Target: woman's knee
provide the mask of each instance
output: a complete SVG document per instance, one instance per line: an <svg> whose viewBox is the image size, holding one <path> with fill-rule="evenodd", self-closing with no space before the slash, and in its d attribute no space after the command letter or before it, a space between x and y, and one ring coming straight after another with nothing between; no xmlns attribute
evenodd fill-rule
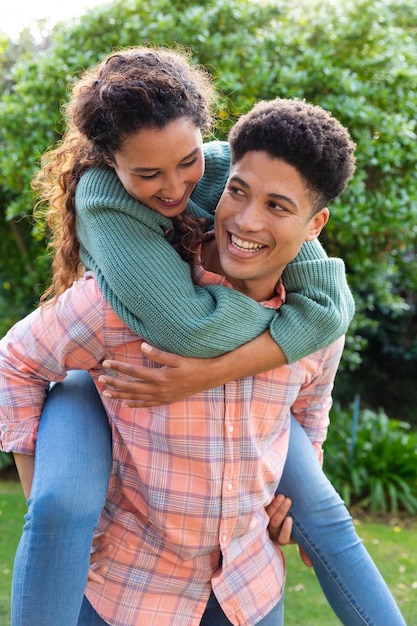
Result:
<svg viewBox="0 0 417 626"><path fill-rule="evenodd" d="M41 528L73 528L81 525L95 527L105 501L106 489L96 489L94 485L80 489L77 484L75 490L68 486L62 486L58 488L55 483L46 486L32 495L28 501L28 510L25 521L30 522L32 527Z"/></svg>
<svg viewBox="0 0 417 626"><path fill-rule="evenodd" d="M56 523L63 519L80 521L96 517L96 513L102 509L106 494L111 468L111 434L106 414L91 377L85 372L70 372L64 381L53 386L48 395L41 418L35 453L35 467L31 495L31 504L30 513L33 520L47 520L47 523Z"/></svg>

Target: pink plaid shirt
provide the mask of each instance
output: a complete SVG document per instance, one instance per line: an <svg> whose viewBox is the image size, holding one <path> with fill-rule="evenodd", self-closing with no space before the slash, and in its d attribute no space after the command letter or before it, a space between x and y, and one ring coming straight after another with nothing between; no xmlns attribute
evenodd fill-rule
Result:
<svg viewBox="0 0 417 626"><path fill-rule="evenodd" d="M333 383L343 346L343 339L296 363L256 376L234 381L172 405L143 410L123 407L120 401L102 398L113 430L113 468L108 495L97 531L107 531L114 546L104 586L89 583L85 594L104 620L113 626L136 626L140 623L157 626L198 626L212 589L229 620L236 625L253 625L270 611L282 595L286 567L281 549L270 541L267 531L268 520L264 507L270 503L280 479L287 452L291 411L305 428L313 444L319 449L326 436ZM91 272L63 294L54 307L39 309L16 325L0 343L0 443L4 450L33 454L39 417L49 381L63 380L67 369L88 369L101 392L97 378L102 372L101 362L106 358L150 365L140 350L140 339L121 322L102 295ZM226 284L223 278L199 269L199 282ZM279 307L285 294L280 285L275 299L263 305Z"/></svg>

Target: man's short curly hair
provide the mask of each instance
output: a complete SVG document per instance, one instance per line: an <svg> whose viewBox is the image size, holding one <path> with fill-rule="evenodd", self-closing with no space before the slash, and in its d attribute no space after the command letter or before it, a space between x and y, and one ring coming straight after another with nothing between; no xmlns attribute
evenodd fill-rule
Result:
<svg viewBox="0 0 417 626"><path fill-rule="evenodd" d="M262 101L255 105L250 112L241 116L229 134L229 141L233 163L237 162L249 151L264 151L273 158L281 159L294 167L305 180L310 191L314 211L318 211L343 192L355 170L355 145L351 138L347 129L327 111L321 107L312 105L300 100L276 98L270 101Z"/></svg>

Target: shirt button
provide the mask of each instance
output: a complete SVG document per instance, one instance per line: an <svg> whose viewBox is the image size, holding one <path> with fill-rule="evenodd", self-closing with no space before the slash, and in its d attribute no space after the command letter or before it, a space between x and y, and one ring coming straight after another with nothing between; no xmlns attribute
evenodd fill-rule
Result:
<svg viewBox="0 0 417 626"><path fill-rule="evenodd" d="M227 486L227 490L230 491L232 491L233 487L233 486L230 482Z"/></svg>
<svg viewBox="0 0 417 626"><path fill-rule="evenodd" d="M234 427L233 426L229 426L228 428L228 432L231 433L234 431Z"/></svg>

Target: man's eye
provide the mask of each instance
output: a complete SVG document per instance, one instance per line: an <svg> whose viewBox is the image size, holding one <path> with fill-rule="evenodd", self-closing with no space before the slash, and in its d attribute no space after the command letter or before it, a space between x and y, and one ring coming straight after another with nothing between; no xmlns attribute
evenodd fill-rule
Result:
<svg viewBox="0 0 417 626"><path fill-rule="evenodd" d="M269 205L274 211L286 211L286 208L283 206L279 204L272 202L270 202Z"/></svg>

